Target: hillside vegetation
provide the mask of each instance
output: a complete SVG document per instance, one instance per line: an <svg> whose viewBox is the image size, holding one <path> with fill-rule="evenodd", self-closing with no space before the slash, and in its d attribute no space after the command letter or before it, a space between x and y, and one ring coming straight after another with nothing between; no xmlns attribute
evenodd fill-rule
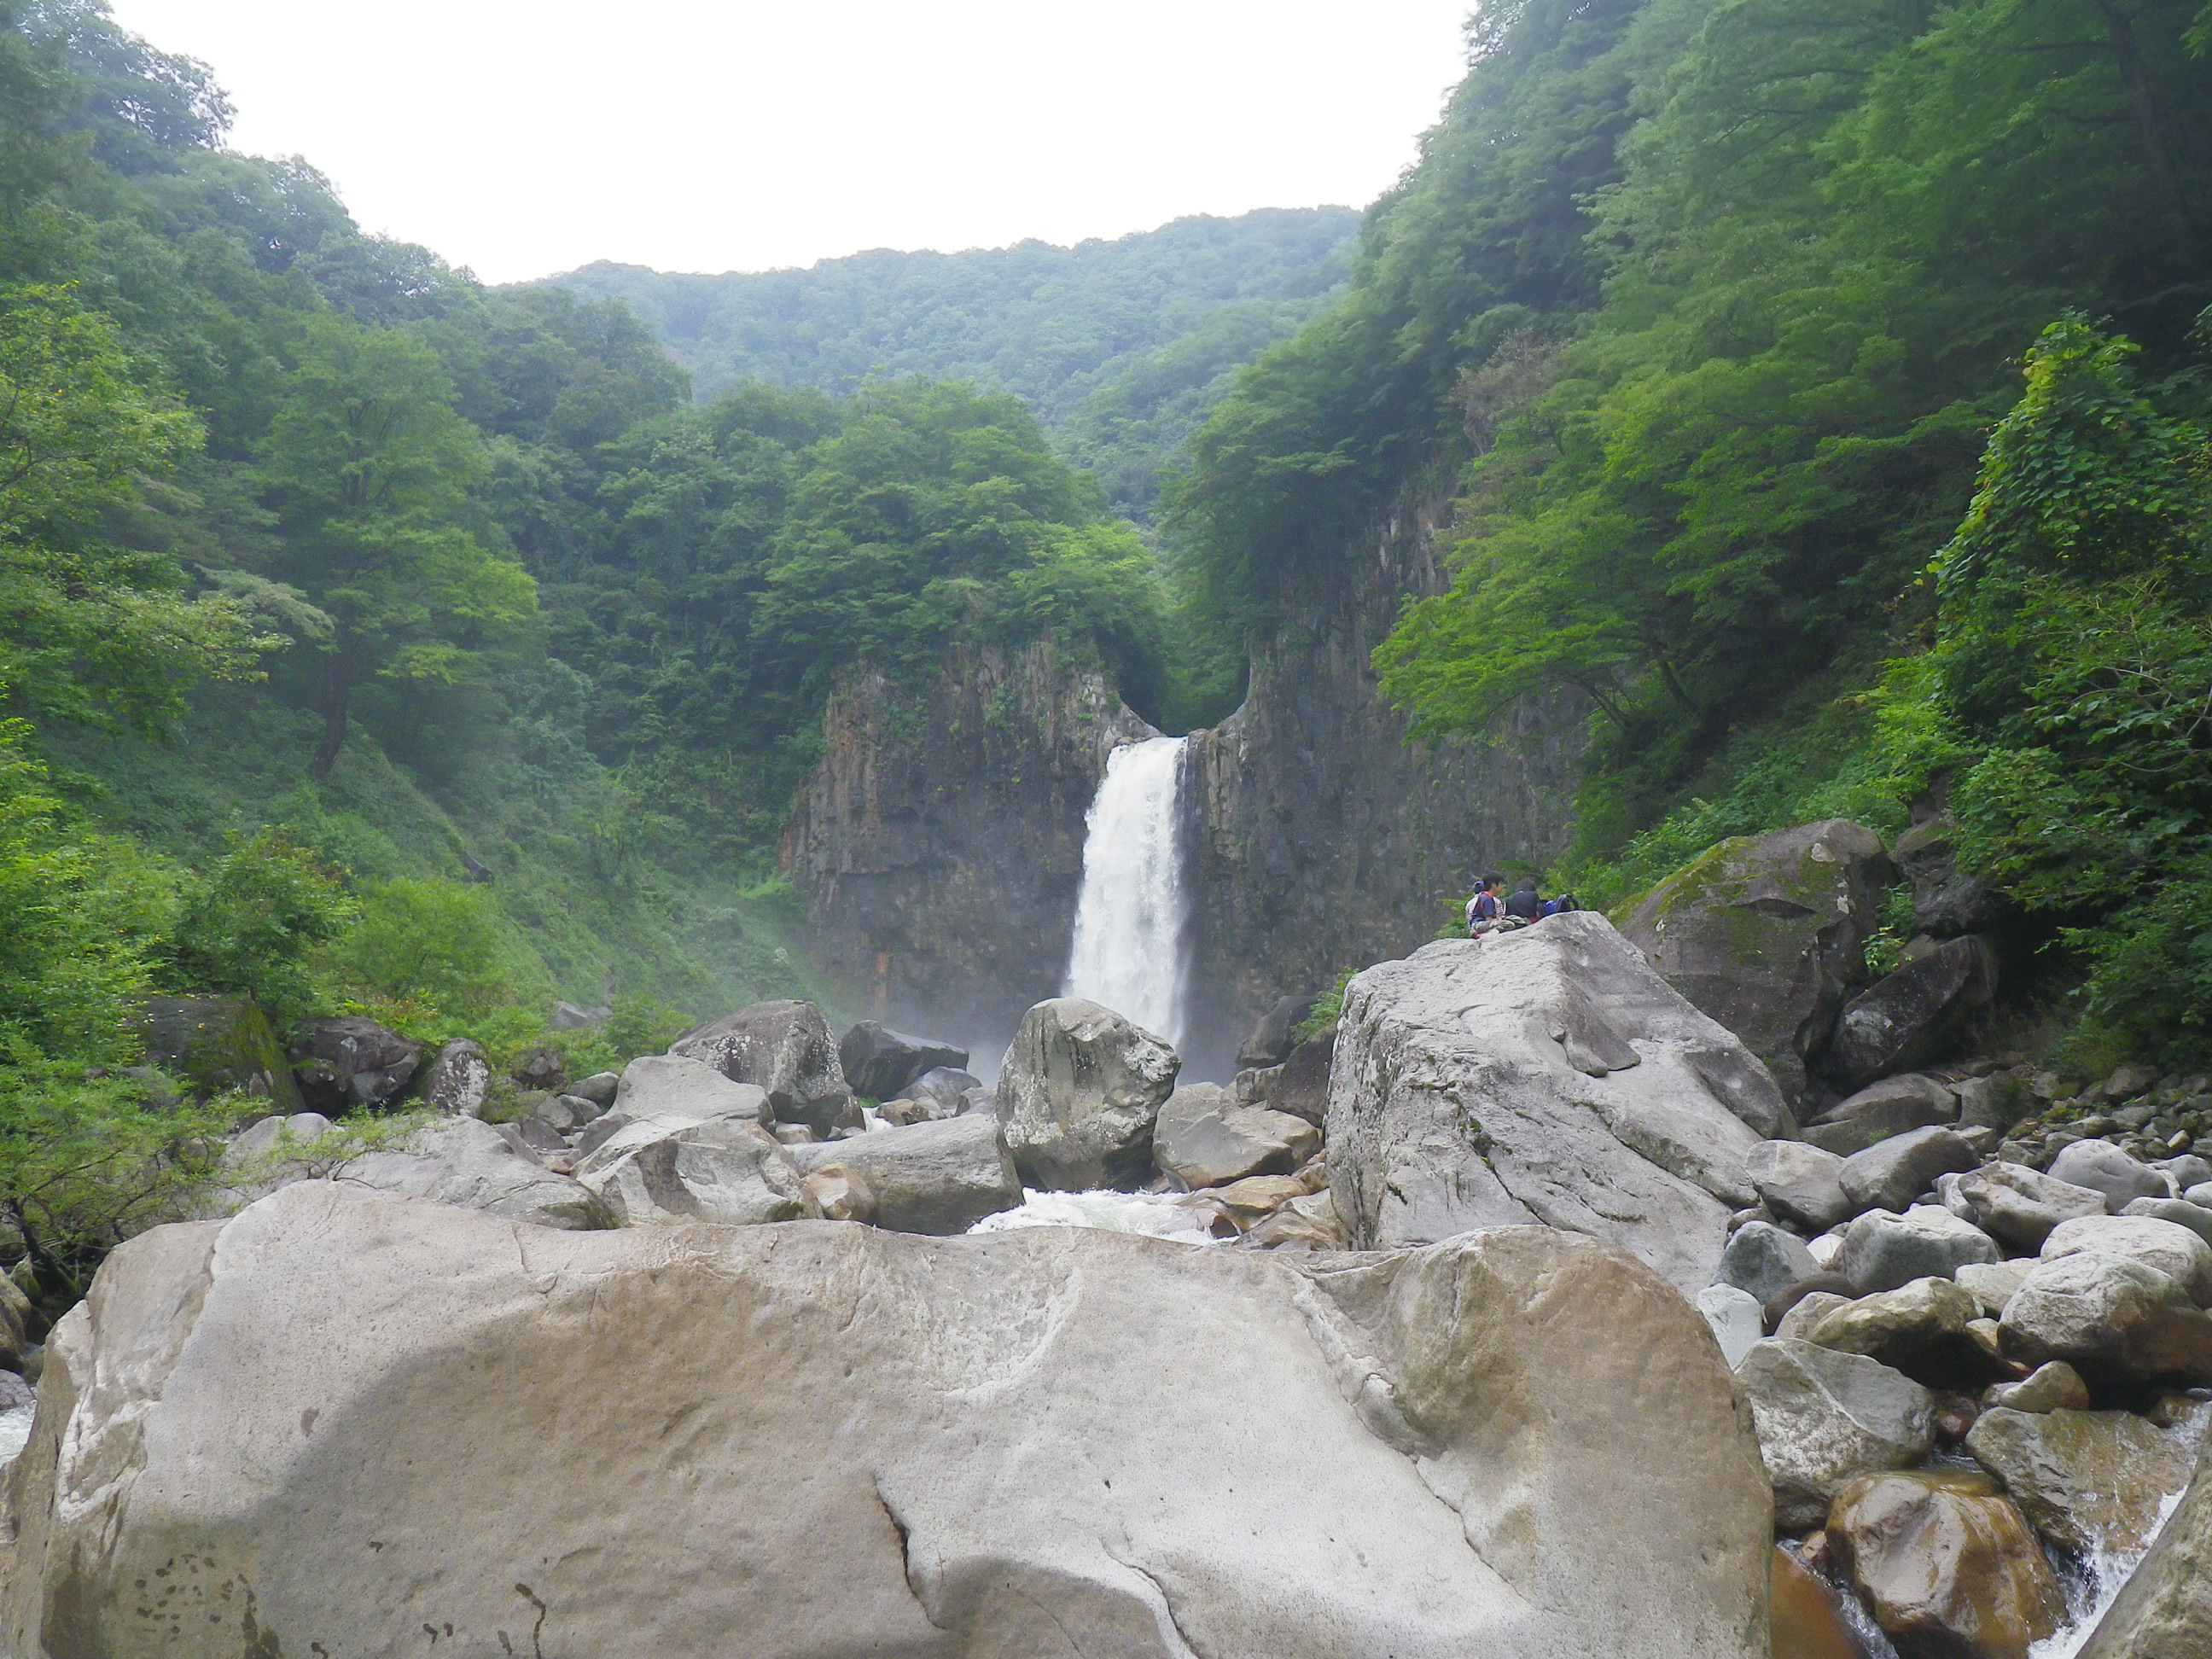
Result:
<svg viewBox="0 0 2212 1659"><path fill-rule="evenodd" d="M1554 877L1610 903L1723 836L1847 811L1895 828L1912 801L1951 800L1972 864L2043 925L2083 973L2091 1018L2178 1056L2212 1040L2212 845L2205 837L2211 684L2205 306L2212 301L2212 15L2181 1L1884 6L1849 0L1523 0L1477 15L1472 70L1405 183L1369 212L1346 297L1246 371L1201 430L1168 519L1212 629L1264 630L1284 583L1345 557L1356 530L1418 466L1460 465L1448 594L1413 605L1376 658L1384 689L1431 738L1477 741L1512 698L1566 684L1589 696L1595 734L1575 848Z"/></svg>
<svg viewBox="0 0 2212 1659"><path fill-rule="evenodd" d="M1241 365L1307 320L1344 281L1358 216L1349 208L1325 207L1182 219L1153 231L1062 248L1038 242L952 253L880 250L821 262L805 270L691 276L599 261L544 284L585 297L624 300L710 398L744 380L846 393L876 378L954 379L1020 396L1051 434L1059 454L1099 477L1116 512L1149 520L1162 474Z"/></svg>

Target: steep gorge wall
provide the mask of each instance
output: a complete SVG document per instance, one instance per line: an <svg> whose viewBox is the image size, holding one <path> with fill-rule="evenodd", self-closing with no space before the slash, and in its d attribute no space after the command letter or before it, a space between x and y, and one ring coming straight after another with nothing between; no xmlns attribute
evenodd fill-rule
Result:
<svg viewBox="0 0 2212 1659"><path fill-rule="evenodd" d="M1113 747L1154 732L1123 705L1095 659L1045 643L1018 650L957 645L927 684L909 685L874 669L848 674L830 698L824 715L825 756L811 779L787 836L785 866L809 902L812 953L861 1013L969 1043L988 1065L1031 1003L1058 994L1068 954L1082 865L1085 816Z"/></svg>
<svg viewBox="0 0 2212 1659"><path fill-rule="evenodd" d="M1219 728L1194 735L1185 799L1194 887L1190 1065L1199 1074L1228 1075L1240 1037L1277 997L1325 990L1344 969L1401 955L1431 938L1486 865L1543 864L1563 848L1572 830L1572 795L1589 710L1576 696L1524 702L1486 740L1409 745L1407 721L1382 702L1369 659L1408 597L1431 594L1448 584L1437 566L1436 532L1449 509L1451 471L1440 467L1409 485L1333 570L1287 583L1274 639L1254 653L1247 700Z"/></svg>

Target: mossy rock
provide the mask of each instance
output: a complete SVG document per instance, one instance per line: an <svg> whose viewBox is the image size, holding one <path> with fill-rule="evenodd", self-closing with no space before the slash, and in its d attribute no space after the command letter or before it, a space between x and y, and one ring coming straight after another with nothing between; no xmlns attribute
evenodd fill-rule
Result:
<svg viewBox="0 0 2212 1659"><path fill-rule="evenodd" d="M250 999L237 997L177 998L155 997L143 1003L137 1018L149 1061L183 1080L203 1098L235 1091L267 1098L270 1113L291 1115L304 1109L288 1058L268 1019Z"/></svg>

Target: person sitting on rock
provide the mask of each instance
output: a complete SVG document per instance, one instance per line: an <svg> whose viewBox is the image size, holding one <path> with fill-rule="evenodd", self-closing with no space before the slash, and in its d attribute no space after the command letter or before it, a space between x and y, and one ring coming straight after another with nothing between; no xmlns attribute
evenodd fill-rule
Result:
<svg viewBox="0 0 2212 1659"><path fill-rule="evenodd" d="M1470 937L1478 937L1498 929L1504 925L1504 916L1500 894L1504 885L1503 874L1490 873L1485 875L1466 908L1467 925Z"/></svg>
<svg viewBox="0 0 2212 1659"><path fill-rule="evenodd" d="M1503 904L1504 915L1514 926L1527 926L1546 915L1544 902L1540 893L1536 878L1533 876L1523 877L1519 888Z"/></svg>

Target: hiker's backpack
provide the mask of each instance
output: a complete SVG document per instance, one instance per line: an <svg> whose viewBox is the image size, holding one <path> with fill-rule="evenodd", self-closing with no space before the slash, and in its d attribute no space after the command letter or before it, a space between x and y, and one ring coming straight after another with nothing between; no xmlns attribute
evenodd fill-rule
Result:
<svg viewBox="0 0 2212 1659"><path fill-rule="evenodd" d="M1544 911L1547 916L1576 911L1579 907L1571 894L1563 892L1547 903Z"/></svg>

